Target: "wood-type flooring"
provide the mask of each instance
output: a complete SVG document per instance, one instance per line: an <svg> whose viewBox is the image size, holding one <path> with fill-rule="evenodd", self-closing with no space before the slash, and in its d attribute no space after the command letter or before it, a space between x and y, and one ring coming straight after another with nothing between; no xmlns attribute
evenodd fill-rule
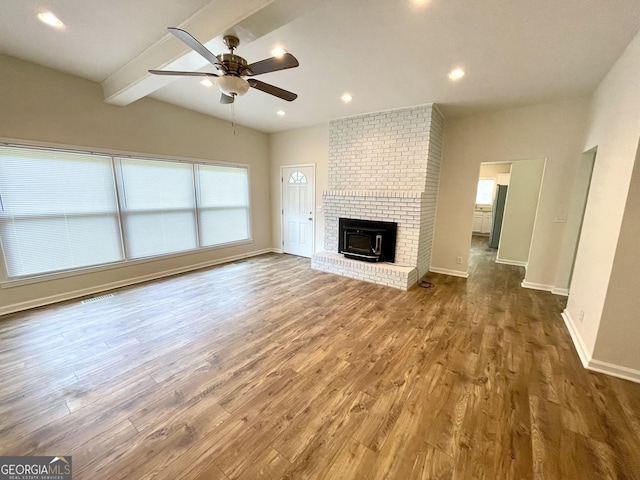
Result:
<svg viewBox="0 0 640 480"><path fill-rule="evenodd" d="M564 298L520 287L524 269L495 263L495 252L486 249L486 238L474 238L469 279L427 274L434 289L414 288L406 292L311 270L307 258L270 254L111 292L114 297L86 304L75 301L0 317L0 455L71 455L75 479L367 479L640 479L640 385L583 369L561 316Z"/></svg>

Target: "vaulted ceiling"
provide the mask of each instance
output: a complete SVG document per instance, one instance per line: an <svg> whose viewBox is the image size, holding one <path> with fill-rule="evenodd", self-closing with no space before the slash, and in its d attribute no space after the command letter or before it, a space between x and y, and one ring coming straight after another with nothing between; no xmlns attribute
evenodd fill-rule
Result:
<svg viewBox="0 0 640 480"><path fill-rule="evenodd" d="M590 94L640 28L640 1L621 0L307 0L82 0L22 0L3 3L0 19L0 52L101 83L107 102L123 106L147 96L267 132L272 132L325 122L333 118L434 102L441 105L446 116L458 116L485 110L543 102L570 96ZM216 54L226 52L221 36L232 32L242 40L236 53L253 62L271 56L271 50L278 45L295 55L301 64L298 68L261 75L259 79L297 93L298 99L290 103L253 89L230 105L219 104L220 91L200 85L198 77L161 77L149 75L147 69L161 69L215 71L204 59L167 32L168 25L186 29ZM66 25L60 30L38 22L37 12L53 11ZM458 67L467 74L456 82L448 78L448 73ZM340 98L346 92L354 99L345 105Z"/></svg>

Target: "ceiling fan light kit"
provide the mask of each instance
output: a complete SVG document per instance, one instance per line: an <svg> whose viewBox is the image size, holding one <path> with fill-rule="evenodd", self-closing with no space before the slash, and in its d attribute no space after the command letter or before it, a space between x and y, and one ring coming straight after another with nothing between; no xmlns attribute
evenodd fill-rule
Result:
<svg viewBox="0 0 640 480"><path fill-rule="evenodd" d="M218 73L151 70L149 72L156 75L195 76L215 77L215 82L221 93L220 103L225 104L233 103L236 96L243 96L251 87L287 101L292 101L298 98L296 94L267 83L251 78L247 81L244 77L250 77L276 71L292 68L299 66L297 59L291 54L287 53L269 58L250 64L243 58L233 53L240 43L237 37L230 35L224 36L223 40L231 52L215 55L186 31L169 26L168 31L199 54L215 67Z"/></svg>
<svg viewBox="0 0 640 480"><path fill-rule="evenodd" d="M216 83L221 92L226 95L231 96L241 96L245 94L249 90L250 86L248 82L243 78L231 75L221 76L216 79Z"/></svg>

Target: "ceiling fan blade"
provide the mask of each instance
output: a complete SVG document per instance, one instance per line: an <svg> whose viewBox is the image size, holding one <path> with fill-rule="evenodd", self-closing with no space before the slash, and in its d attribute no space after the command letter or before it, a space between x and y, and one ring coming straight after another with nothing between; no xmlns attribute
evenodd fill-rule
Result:
<svg viewBox="0 0 640 480"><path fill-rule="evenodd" d="M147 70L151 73L157 75L166 75L189 76L197 76L214 77L218 77L218 75L213 73L205 72L180 71L155 70Z"/></svg>
<svg viewBox="0 0 640 480"><path fill-rule="evenodd" d="M270 58L250 64L246 68L243 72L243 75L253 76L276 71L292 68L299 66L298 60L290 53L283 54L285 55Z"/></svg>
<svg viewBox="0 0 640 480"><path fill-rule="evenodd" d="M250 86L264 92L275 96L287 101L292 101L297 98L297 94L288 91L264 82L254 79L247 79Z"/></svg>
<svg viewBox="0 0 640 480"><path fill-rule="evenodd" d="M184 43L203 57L212 64L216 65L223 66L222 62L210 51L189 33L181 29L173 27L168 27L169 32L171 33Z"/></svg>
<svg viewBox="0 0 640 480"><path fill-rule="evenodd" d="M234 103L234 96L230 96L223 93L221 93L220 103L223 104L229 104Z"/></svg>

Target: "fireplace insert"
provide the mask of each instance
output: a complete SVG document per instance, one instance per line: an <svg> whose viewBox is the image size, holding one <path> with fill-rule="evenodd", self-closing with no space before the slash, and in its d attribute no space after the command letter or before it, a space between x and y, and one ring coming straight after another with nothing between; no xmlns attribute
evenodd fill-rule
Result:
<svg viewBox="0 0 640 480"><path fill-rule="evenodd" d="M343 218L339 218L339 252L348 258L372 262L386 261L387 262L394 262L395 258L397 227L397 222L385 222Z"/></svg>

